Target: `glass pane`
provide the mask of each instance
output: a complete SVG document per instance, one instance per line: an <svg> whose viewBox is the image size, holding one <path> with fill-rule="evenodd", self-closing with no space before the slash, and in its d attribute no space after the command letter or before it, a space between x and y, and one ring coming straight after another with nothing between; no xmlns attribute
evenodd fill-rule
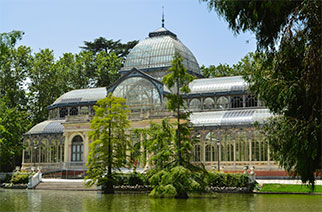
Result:
<svg viewBox="0 0 322 212"><path fill-rule="evenodd" d="M161 98L159 93L156 87L148 80L141 77L133 77L128 79L127 79L120 83L116 88L113 93L114 96L119 97L125 98L127 100L127 104L132 112L136 112L157 109L161 109Z"/></svg>

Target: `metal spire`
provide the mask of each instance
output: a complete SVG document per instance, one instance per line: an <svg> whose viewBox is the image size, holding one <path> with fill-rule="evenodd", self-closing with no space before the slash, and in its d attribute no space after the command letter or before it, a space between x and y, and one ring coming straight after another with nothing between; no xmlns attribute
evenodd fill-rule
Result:
<svg viewBox="0 0 322 212"><path fill-rule="evenodd" d="M164 17L164 6L162 6L162 27L164 27L164 20L165 22Z"/></svg>

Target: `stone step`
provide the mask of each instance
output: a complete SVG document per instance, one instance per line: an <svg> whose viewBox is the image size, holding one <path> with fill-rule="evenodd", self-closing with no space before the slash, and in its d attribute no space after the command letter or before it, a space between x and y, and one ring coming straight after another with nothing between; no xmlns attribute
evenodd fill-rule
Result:
<svg viewBox="0 0 322 212"><path fill-rule="evenodd" d="M93 191L97 190L97 187L95 186L90 187L86 187L83 181L79 182L75 182L71 181L72 182L42 182L38 185L37 185L35 189L38 190L78 190L85 191L90 190L88 191Z"/></svg>

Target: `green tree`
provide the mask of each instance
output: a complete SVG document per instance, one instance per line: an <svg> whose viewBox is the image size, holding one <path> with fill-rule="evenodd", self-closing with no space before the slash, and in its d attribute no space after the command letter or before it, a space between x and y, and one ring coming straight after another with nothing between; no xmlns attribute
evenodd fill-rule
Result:
<svg viewBox="0 0 322 212"><path fill-rule="evenodd" d="M44 49L35 54L33 58L32 67L29 72L29 78L31 82L28 88L29 89L30 107L33 124L36 124L47 119L48 117L48 113L47 106L51 104L60 96L68 90L64 87L65 82L63 77L62 79L61 72L58 71L54 58L53 51L48 49Z"/></svg>
<svg viewBox="0 0 322 212"><path fill-rule="evenodd" d="M89 186L97 183L103 186L104 193L114 193L112 169L118 169L123 166L126 159L126 149L130 147L129 139L127 139L126 131L129 127L128 115L129 113L125 104L126 100L122 98L112 96L110 93L106 98L102 99L97 102L98 106L94 106L95 111L95 115L91 122L91 127L92 131L89 132L89 138L93 141L90 145L90 150L87 163L88 169L86 179L90 180L86 182Z"/></svg>
<svg viewBox="0 0 322 212"><path fill-rule="evenodd" d="M95 64L94 62L95 69L95 73L94 77L95 85L101 87L110 85L116 81L120 76L118 73L122 65L122 58L118 58L116 54L114 52L108 53L102 51L98 53L97 53L95 57Z"/></svg>
<svg viewBox="0 0 322 212"><path fill-rule="evenodd" d="M79 47L82 49L86 51L91 51L95 55L102 51L108 54L112 52L113 52L119 57L123 59L125 59L129 52L138 42L137 40L126 42L128 43L121 43L120 40L115 41L111 39L107 40L106 38L100 37L93 40L95 41L92 42L88 41L84 41L85 46Z"/></svg>
<svg viewBox="0 0 322 212"><path fill-rule="evenodd" d="M29 47L24 46L20 46L16 48L16 42L22 38L23 33L19 31L13 31L9 33L1 33L0 36L0 96L5 103L11 108L17 107L22 110L23 110L27 104L28 99L24 88L28 71L31 67L31 51Z"/></svg>
<svg viewBox="0 0 322 212"><path fill-rule="evenodd" d="M91 87L95 87L95 83L92 79L95 75L95 71L94 60L95 58L92 52L88 51L87 52L83 51L75 55L75 64L73 72L72 70L70 81L71 79L71 84L77 89L81 89Z"/></svg>
<svg viewBox="0 0 322 212"><path fill-rule="evenodd" d="M30 48L23 46L16 47L16 42L22 38L23 33L19 31L13 31L9 33L1 33L0 36L0 118L0 172L8 172L13 170L15 166L21 164L22 142L22 134L28 130L29 126L29 120L27 112L27 103L28 99L25 90L25 84L27 73L31 66L31 52Z"/></svg>
<svg viewBox="0 0 322 212"><path fill-rule="evenodd" d="M192 75L188 74L182 63L183 58L176 52L169 71L170 73L163 78L163 82L167 87L171 89L173 93L167 96L169 100L167 105L168 109L176 113L177 119L176 126L176 130L174 130L170 123L165 119L160 126L151 124L150 139L150 146L147 147L153 152L152 160L155 165L157 165L156 169L151 171L149 181L153 189L150 195L156 197L163 197L165 196L179 198L188 198L188 192L205 191L204 177L199 176L204 176L205 171L191 164L192 143L188 118L189 114L188 112L184 112L184 107L182 95L188 93L190 90L188 84L194 79Z"/></svg>
<svg viewBox="0 0 322 212"><path fill-rule="evenodd" d="M159 171L170 167L168 166L173 165L175 158L175 150L174 146L175 136L175 131L172 125L168 119L163 119L161 124L151 122L149 129L143 129L143 132L140 132L141 134L144 133L147 137L144 145L151 156L148 161L155 167L154 170Z"/></svg>
<svg viewBox="0 0 322 212"><path fill-rule="evenodd" d="M208 66L210 67L205 67L203 64L200 68L204 76L204 77L209 78L219 77L230 76L237 76L242 74L239 68L238 64L234 65L231 67L227 64L219 64L218 66L212 65Z"/></svg>
<svg viewBox="0 0 322 212"><path fill-rule="evenodd" d="M174 58L169 69L170 73L165 76L162 81L168 88L173 89L173 93L167 95L168 99L169 99L167 107L170 111L171 110L176 113L177 119L177 161L176 159L177 165L182 165L183 163L182 155L183 149L185 153L189 150L183 148L187 145L181 145L182 140L186 140L189 135L185 135L181 136L182 133L188 131L185 129L187 126L187 120L189 113L185 112L180 112L180 108L184 108L184 102L183 98L181 94L185 94L190 92L189 84L194 78L192 75L188 74L186 68L182 65L183 58L178 54L180 53L175 53ZM184 120L185 123L181 123L181 120Z"/></svg>
<svg viewBox="0 0 322 212"><path fill-rule="evenodd" d="M321 173L322 166L321 145L321 56L322 50L321 39L322 24L321 1L317 0L287 1L249 1L202 0L208 2L209 8L214 8L218 14L225 18L235 33L249 30L255 33L258 43L258 51L265 52L265 56L260 53L254 57L250 58L245 66L245 78L250 84L250 88L253 93L258 94L272 112L278 115L269 122L264 128L271 147L274 159L280 162L283 167L295 176L300 175L303 183L309 182L314 189L314 174Z"/></svg>
<svg viewBox="0 0 322 212"><path fill-rule="evenodd" d="M17 108L9 108L5 101L0 100L0 159L0 172L9 172L14 170L15 166L19 166L21 163L21 159L23 147L22 142L22 134L26 132L30 128L30 123L27 112L21 111Z"/></svg>

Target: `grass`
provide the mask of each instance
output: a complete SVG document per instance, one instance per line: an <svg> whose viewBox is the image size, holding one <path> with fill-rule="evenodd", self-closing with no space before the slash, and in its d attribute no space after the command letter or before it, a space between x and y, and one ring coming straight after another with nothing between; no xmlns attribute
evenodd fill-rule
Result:
<svg viewBox="0 0 322 212"><path fill-rule="evenodd" d="M316 185L314 191L311 190L311 187L309 187L305 185L299 185L281 184L264 184L260 190L258 191L263 192L277 192L275 193L281 192L300 193L322 193L322 185Z"/></svg>

